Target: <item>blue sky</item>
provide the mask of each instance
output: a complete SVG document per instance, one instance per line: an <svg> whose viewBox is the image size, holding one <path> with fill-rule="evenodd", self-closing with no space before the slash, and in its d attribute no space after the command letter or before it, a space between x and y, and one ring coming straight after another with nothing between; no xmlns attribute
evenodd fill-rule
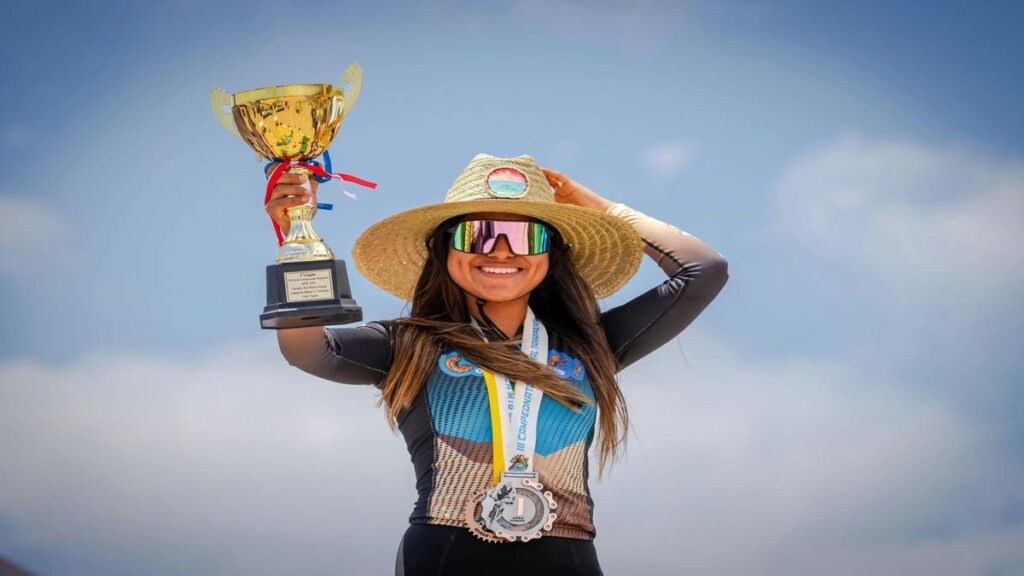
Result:
<svg viewBox="0 0 1024 576"><path fill-rule="evenodd" d="M362 96L331 148L337 169L380 183L351 201L332 183L320 192L336 209L318 214L315 227L345 260L361 230L396 210L438 201L473 154L531 155L599 192L699 236L730 260L730 283L709 309L674 343L622 374L643 448L596 490L599 553L607 567L640 565L630 551L661 540L689 553L691 573L815 572L841 558L852 573L1024 574L1024 429L1020 425L1022 263L1024 183L1020 8L1013 3L597 2L525 0L487 7L478 3L196 2L71 4L10 1L2 5L0 148L8 160L0 197L0 422L14 423L1 443L0 555L50 575L85 566L94 573L228 573L251 568L202 547L255 522L250 504L297 480L274 472L283 460L295 467L329 466L303 486L335 513L346 487L337 454L364 454L366 479L405 491L413 480L402 444L388 433L370 392L315 380L288 367L278 355L273 334L257 328L275 237L261 205L263 175L251 152L213 120L207 99L215 85L231 92L281 83L334 82L353 60L365 70ZM387 518L367 529L370 548L316 539L303 554L331 565L388 566L407 512L402 501L366 511ZM641 522L620 494L659 490L664 466L674 466L687 494L678 504L679 534L636 534L621 527ZM305 537L316 527L351 534L343 514L318 513L298 497L274 509L277 520ZM352 272L349 279L367 320L399 316L404 305ZM619 304L661 281L663 272L647 261L631 283L602 305ZM191 528L225 497L235 503L228 518L193 539ZM218 484L231 465L268 480L236 493ZM761 540L742 561L728 552L746 532L728 521L749 515L750 536ZM654 548L642 556L648 574L668 573L671 563ZM180 542L189 553L177 559L154 553L161 539ZM253 530L242 540L262 548L273 533ZM359 451L364 442L389 442L389 453ZM258 451L243 440L252 435L269 445ZM86 489L70 480L81 473L94 480ZM137 457L164 449L167 462ZM178 503L166 518L159 502Z"/></svg>

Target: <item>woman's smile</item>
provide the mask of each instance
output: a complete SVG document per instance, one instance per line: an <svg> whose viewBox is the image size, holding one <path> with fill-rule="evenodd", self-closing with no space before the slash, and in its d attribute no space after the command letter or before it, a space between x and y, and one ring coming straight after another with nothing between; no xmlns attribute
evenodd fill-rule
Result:
<svg viewBox="0 0 1024 576"><path fill-rule="evenodd" d="M489 256L476 254L476 258L483 259L482 263L475 262L472 256L467 263L472 283L476 285L479 291L470 291L478 294L482 291L488 294L480 294L485 297L489 296L499 299L504 299L514 295L509 292L515 292L514 298L529 292L543 276L537 277L538 267L536 263L532 263L520 256L515 256L515 261L493 262L493 255L504 251L500 248ZM499 240L499 244L504 244L504 240Z"/></svg>
<svg viewBox="0 0 1024 576"><path fill-rule="evenodd" d="M522 270L521 268L504 266L480 266L476 268L489 277L510 277Z"/></svg>

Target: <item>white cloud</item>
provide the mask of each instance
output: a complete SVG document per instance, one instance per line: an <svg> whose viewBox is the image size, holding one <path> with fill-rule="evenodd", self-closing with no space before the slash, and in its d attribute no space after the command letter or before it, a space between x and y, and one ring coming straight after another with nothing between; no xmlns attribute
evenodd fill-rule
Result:
<svg viewBox="0 0 1024 576"><path fill-rule="evenodd" d="M1019 474L1021 463L996 455L989 429L935 398L903 391L899 381L865 381L856 366L814 361L763 364L752 362L716 341L685 336L688 359L700 359L697 367L686 366L675 346L666 346L622 378L636 430L628 461L596 489L600 551L623 571L642 574L947 574L984 573L999 565L1024 569L1024 526L994 527L985 522L1023 503L1021 488L993 480Z"/></svg>
<svg viewBox="0 0 1024 576"><path fill-rule="evenodd" d="M259 345L225 350L204 358L91 357L58 368L31 362L8 362L0 367L0 484L0 518L8 528L4 550L17 562L19 550L43 550L49 555L70 558L78 573L199 573L216 574L311 573L377 573L391 562L416 494L402 440L389 432L369 387L348 387L309 377L286 365L276 352L276 345L265 341Z"/></svg>
<svg viewBox="0 0 1024 576"><path fill-rule="evenodd" d="M693 146L676 142L667 142L652 146L642 151L639 155L639 161L642 167L650 173L656 176L670 176L677 173L689 165L693 156Z"/></svg>
<svg viewBox="0 0 1024 576"><path fill-rule="evenodd" d="M0 275L25 276L44 270L50 264L61 257L61 252L64 247L62 243L66 229L66 222L43 203L34 199L12 196L0 195Z"/></svg>
<svg viewBox="0 0 1024 576"><path fill-rule="evenodd" d="M57 367L12 360L0 366L0 520L7 528L4 549L15 562L23 550L43 551L79 568L78 573L388 573L415 496L412 470L402 440L388 431L370 388L324 382L285 365L272 342L264 341L195 358L96 356ZM1023 568L1020 526L1002 527L988 520L1022 502L1019 486L998 483L1020 473L1019 463L1000 457L985 427L934 398L900 391L899 382L863 381L856 367L824 362L755 364L721 344L686 333L689 367L670 343L621 377L635 420L629 458L600 483L593 474L599 554L607 573L678 574L964 574L999 566Z"/></svg>
<svg viewBox="0 0 1024 576"><path fill-rule="evenodd" d="M781 232L826 257L880 273L879 278L904 285L909 293L929 292L953 295L970 302L986 297L1017 297L1024 286L1024 257L1019 248L1024 242L1024 161L1017 159L997 159L966 147L940 146L912 140L873 140L850 133L796 158L785 170L778 191L779 224Z"/></svg>

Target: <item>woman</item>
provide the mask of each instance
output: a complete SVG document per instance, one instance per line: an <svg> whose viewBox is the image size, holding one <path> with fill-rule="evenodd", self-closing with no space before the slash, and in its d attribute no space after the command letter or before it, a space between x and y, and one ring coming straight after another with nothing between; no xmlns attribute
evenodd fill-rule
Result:
<svg viewBox="0 0 1024 576"><path fill-rule="evenodd" d="M419 497L396 557L396 574L601 574L595 548L588 450L599 427L599 471L623 449L629 416L615 374L681 333L718 294L728 279L726 259L708 245L677 228L602 197L557 171L539 168L531 157L501 158L479 153L456 179L443 202L399 213L371 226L357 240L352 253L357 269L376 285L412 303L410 317L345 328L309 327L278 331L280 350L289 363L311 374L342 383L371 384L380 389L390 425L402 431L415 468ZM635 272L645 252L670 278L621 306L602 312L595 301L616 292ZM289 227L286 208L316 198L303 176L288 175L275 187L266 210L285 232Z"/></svg>

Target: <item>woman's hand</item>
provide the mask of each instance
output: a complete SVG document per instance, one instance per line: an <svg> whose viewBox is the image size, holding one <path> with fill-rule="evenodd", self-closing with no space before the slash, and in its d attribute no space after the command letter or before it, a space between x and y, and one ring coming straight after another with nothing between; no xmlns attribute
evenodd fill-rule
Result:
<svg viewBox="0 0 1024 576"><path fill-rule="evenodd" d="M271 193L270 199L265 208L270 217L280 226L282 234L287 235L290 228L290 219L287 213L287 209L310 201L314 207L314 215L316 211L316 194L318 184L315 179L305 175L284 173L279 179Z"/></svg>
<svg viewBox="0 0 1024 576"><path fill-rule="evenodd" d="M598 210L605 211L615 203L607 200L588 188L577 182L560 172L543 167L541 168L555 192L555 201L559 203L566 203Z"/></svg>

